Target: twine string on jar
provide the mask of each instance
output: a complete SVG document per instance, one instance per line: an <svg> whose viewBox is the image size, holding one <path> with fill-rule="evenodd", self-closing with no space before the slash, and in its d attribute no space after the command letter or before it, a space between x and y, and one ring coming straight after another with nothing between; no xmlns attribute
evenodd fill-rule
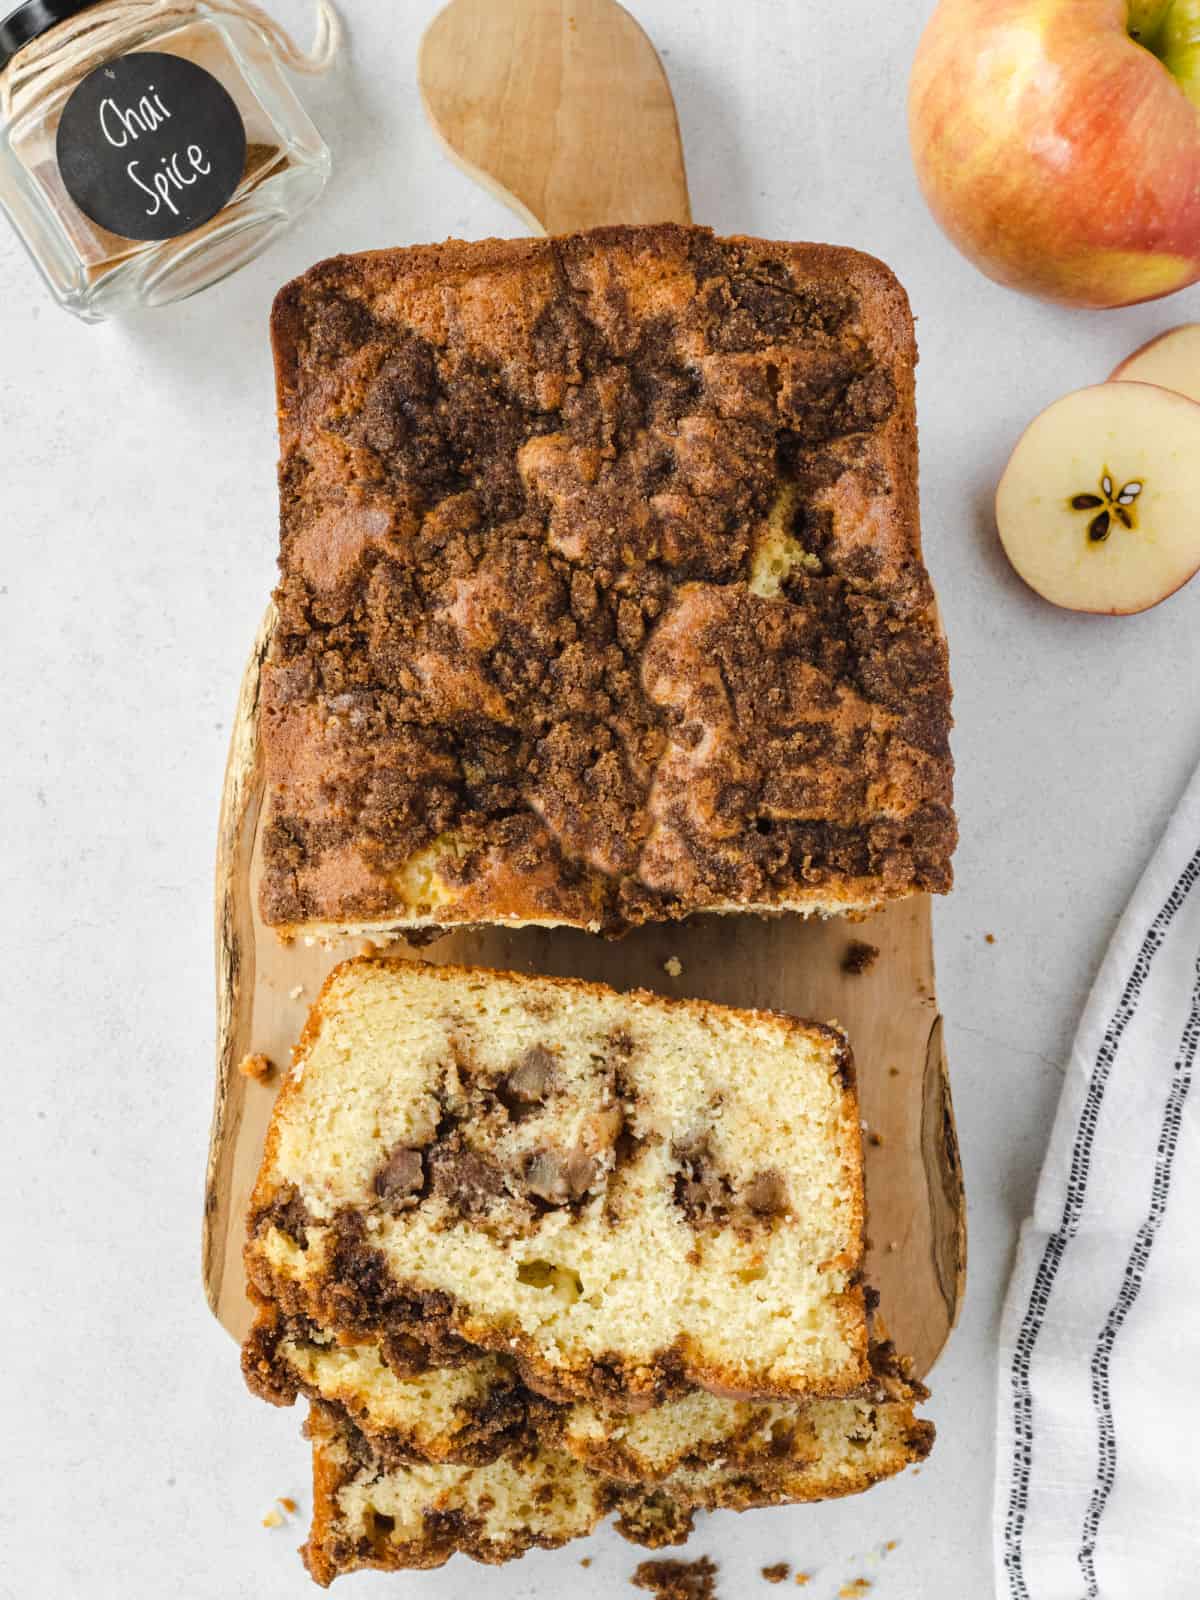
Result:
<svg viewBox="0 0 1200 1600"><path fill-rule="evenodd" d="M241 17L262 31L281 64L297 73L319 74L328 70L339 51L342 35L340 20L330 0L317 0L316 34L311 49L304 52L285 29L252 0L115 0L62 21L21 49L0 75L0 117L11 122L30 98L50 94L67 83L77 81L107 56L123 51L131 31L143 25L154 28L211 15Z"/></svg>

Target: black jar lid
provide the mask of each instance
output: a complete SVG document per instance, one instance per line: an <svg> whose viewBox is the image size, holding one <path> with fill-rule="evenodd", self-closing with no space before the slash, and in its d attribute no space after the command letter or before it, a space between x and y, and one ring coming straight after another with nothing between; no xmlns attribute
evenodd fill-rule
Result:
<svg viewBox="0 0 1200 1600"><path fill-rule="evenodd" d="M61 22L96 4L99 0L27 0L0 21L0 71L26 45Z"/></svg>

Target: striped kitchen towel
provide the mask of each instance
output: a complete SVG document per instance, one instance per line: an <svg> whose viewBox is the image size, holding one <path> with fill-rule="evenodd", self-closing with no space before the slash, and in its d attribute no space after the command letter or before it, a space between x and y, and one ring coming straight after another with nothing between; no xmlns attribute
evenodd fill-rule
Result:
<svg viewBox="0 0 1200 1600"><path fill-rule="evenodd" d="M1031 1218L1024 1225L1001 1324L995 1524L997 1600L1152 1600L1200 1596L1200 1088L1192 1093L1200 1038L1200 778L1198 771L1119 925L1086 1007L1072 1051Z"/></svg>

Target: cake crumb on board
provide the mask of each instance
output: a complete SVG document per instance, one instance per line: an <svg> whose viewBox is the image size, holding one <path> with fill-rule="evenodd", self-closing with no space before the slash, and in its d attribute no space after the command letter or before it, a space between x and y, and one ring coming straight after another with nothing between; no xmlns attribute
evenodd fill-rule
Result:
<svg viewBox="0 0 1200 1600"><path fill-rule="evenodd" d="M813 1575L808 1572L796 1572L794 1581L797 1586L807 1586L811 1581Z"/></svg>
<svg viewBox="0 0 1200 1600"><path fill-rule="evenodd" d="M664 971L671 977L678 977L682 975L683 971L683 967L681 962L677 956L671 956L664 961L663 966Z"/></svg>
<svg viewBox="0 0 1200 1600"><path fill-rule="evenodd" d="M585 1557L580 1559L580 1566L585 1569L590 1568L593 1559L589 1557Z"/></svg>
<svg viewBox="0 0 1200 1600"><path fill-rule="evenodd" d="M771 1584L779 1584L785 1582L791 1571L790 1564L786 1562L780 1562L765 1566L761 1570L761 1574L764 1580Z"/></svg>
<svg viewBox="0 0 1200 1600"><path fill-rule="evenodd" d="M841 965L844 972L851 975L861 975L873 967L879 956L880 952L877 946L861 940L855 940L850 942L846 948Z"/></svg>
<svg viewBox="0 0 1200 1600"><path fill-rule="evenodd" d="M297 984L289 990L289 999L294 1001L299 999L304 992L304 984Z"/></svg>
<svg viewBox="0 0 1200 1600"><path fill-rule="evenodd" d="M995 944L996 940L994 933L987 932L984 937L987 944Z"/></svg>
<svg viewBox="0 0 1200 1600"><path fill-rule="evenodd" d="M667 1560L651 1560L640 1563L636 1569L631 1580L634 1587L649 1591L659 1600L716 1600L716 1566L708 1557L701 1557L693 1561Z"/></svg>
<svg viewBox="0 0 1200 1600"><path fill-rule="evenodd" d="M257 1082L264 1083L270 1079L274 1071L273 1063L264 1053L246 1054L239 1063L238 1071L242 1075Z"/></svg>
<svg viewBox="0 0 1200 1600"><path fill-rule="evenodd" d="M838 1600L863 1600L869 1593L872 1587L871 1581L864 1577L859 1577L843 1585L838 1592Z"/></svg>

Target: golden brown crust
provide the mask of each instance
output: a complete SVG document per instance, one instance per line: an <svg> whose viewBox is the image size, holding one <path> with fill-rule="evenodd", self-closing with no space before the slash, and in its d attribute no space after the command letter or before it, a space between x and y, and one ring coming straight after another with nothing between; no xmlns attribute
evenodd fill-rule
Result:
<svg viewBox="0 0 1200 1600"><path fill-rule="evenodd" d="M912 323L902 289L878 261L833 247L715 238L703 228L609 228L557 240L483 241L334 258L282 290L272 317L279 389L283 518L279 623L264 679L263 728L270 796L262 912L281 931L530 920L609 929L704 909L865 907L917 889L945 890L953 841L947 664L918 543Z"/></svg>
<svg viewBox="0 0 1200 1600"><path fill-rule="evenodd" d="M322 1268L307 1273L302 1284L276 1270L257 1245L259 1235L298 1205L295 1195L281 1195L274 1180L281 1115L302 1091L304 1060L331 1014L329 1001L347 975L368 968L403 971L417 965L428 978L454 986L480 969L375 956L353 958L337 965L328 975L310 1011L293 1056L294 1068L281 1087L266 1137L262 1165L248 1208L245 1262L252 1293L292 1317L310 1318L321 1327L364 1341L416 1336L443 1354L463 1343L511 1358L526 1386L553 1401L592 1400L626 1410L663 1401L697 1386L728 1397L797 1399L844 1395L856 1390L856 1382L809 1380L808 1386L775 1384L763 1377L748 1387L744 1363L716 1364L683 1340L635 1363L616 1351L573 1366L551 1364L535 1339L516 1329L495 1326L448 1293L394 1278L381 1252L372 1245L358 1212L344 1211L334 1216ZM865 1207L853 1061L849 1043L840 1029L785 1014L719 1006L705 1000L667 997L635 989L622 997L633 1009L643 1005L721 1020L737 1017L749 1023L769 1018L772 1026L834 1044L837 1060L836 1076L847 1101L847 1124L856 1143L856 1160L847 1163L841 1180L851 1187L849 1237L854 1244L839 1264L853 1279L840 1304L847 1369L858 1372L857 1385L866 1384L870 1374L863 1290L857 1279L862 1267ZM491 979L576 994L608 995L606 986L572 978L538 977L499 971L489 973Z"/></svg>

